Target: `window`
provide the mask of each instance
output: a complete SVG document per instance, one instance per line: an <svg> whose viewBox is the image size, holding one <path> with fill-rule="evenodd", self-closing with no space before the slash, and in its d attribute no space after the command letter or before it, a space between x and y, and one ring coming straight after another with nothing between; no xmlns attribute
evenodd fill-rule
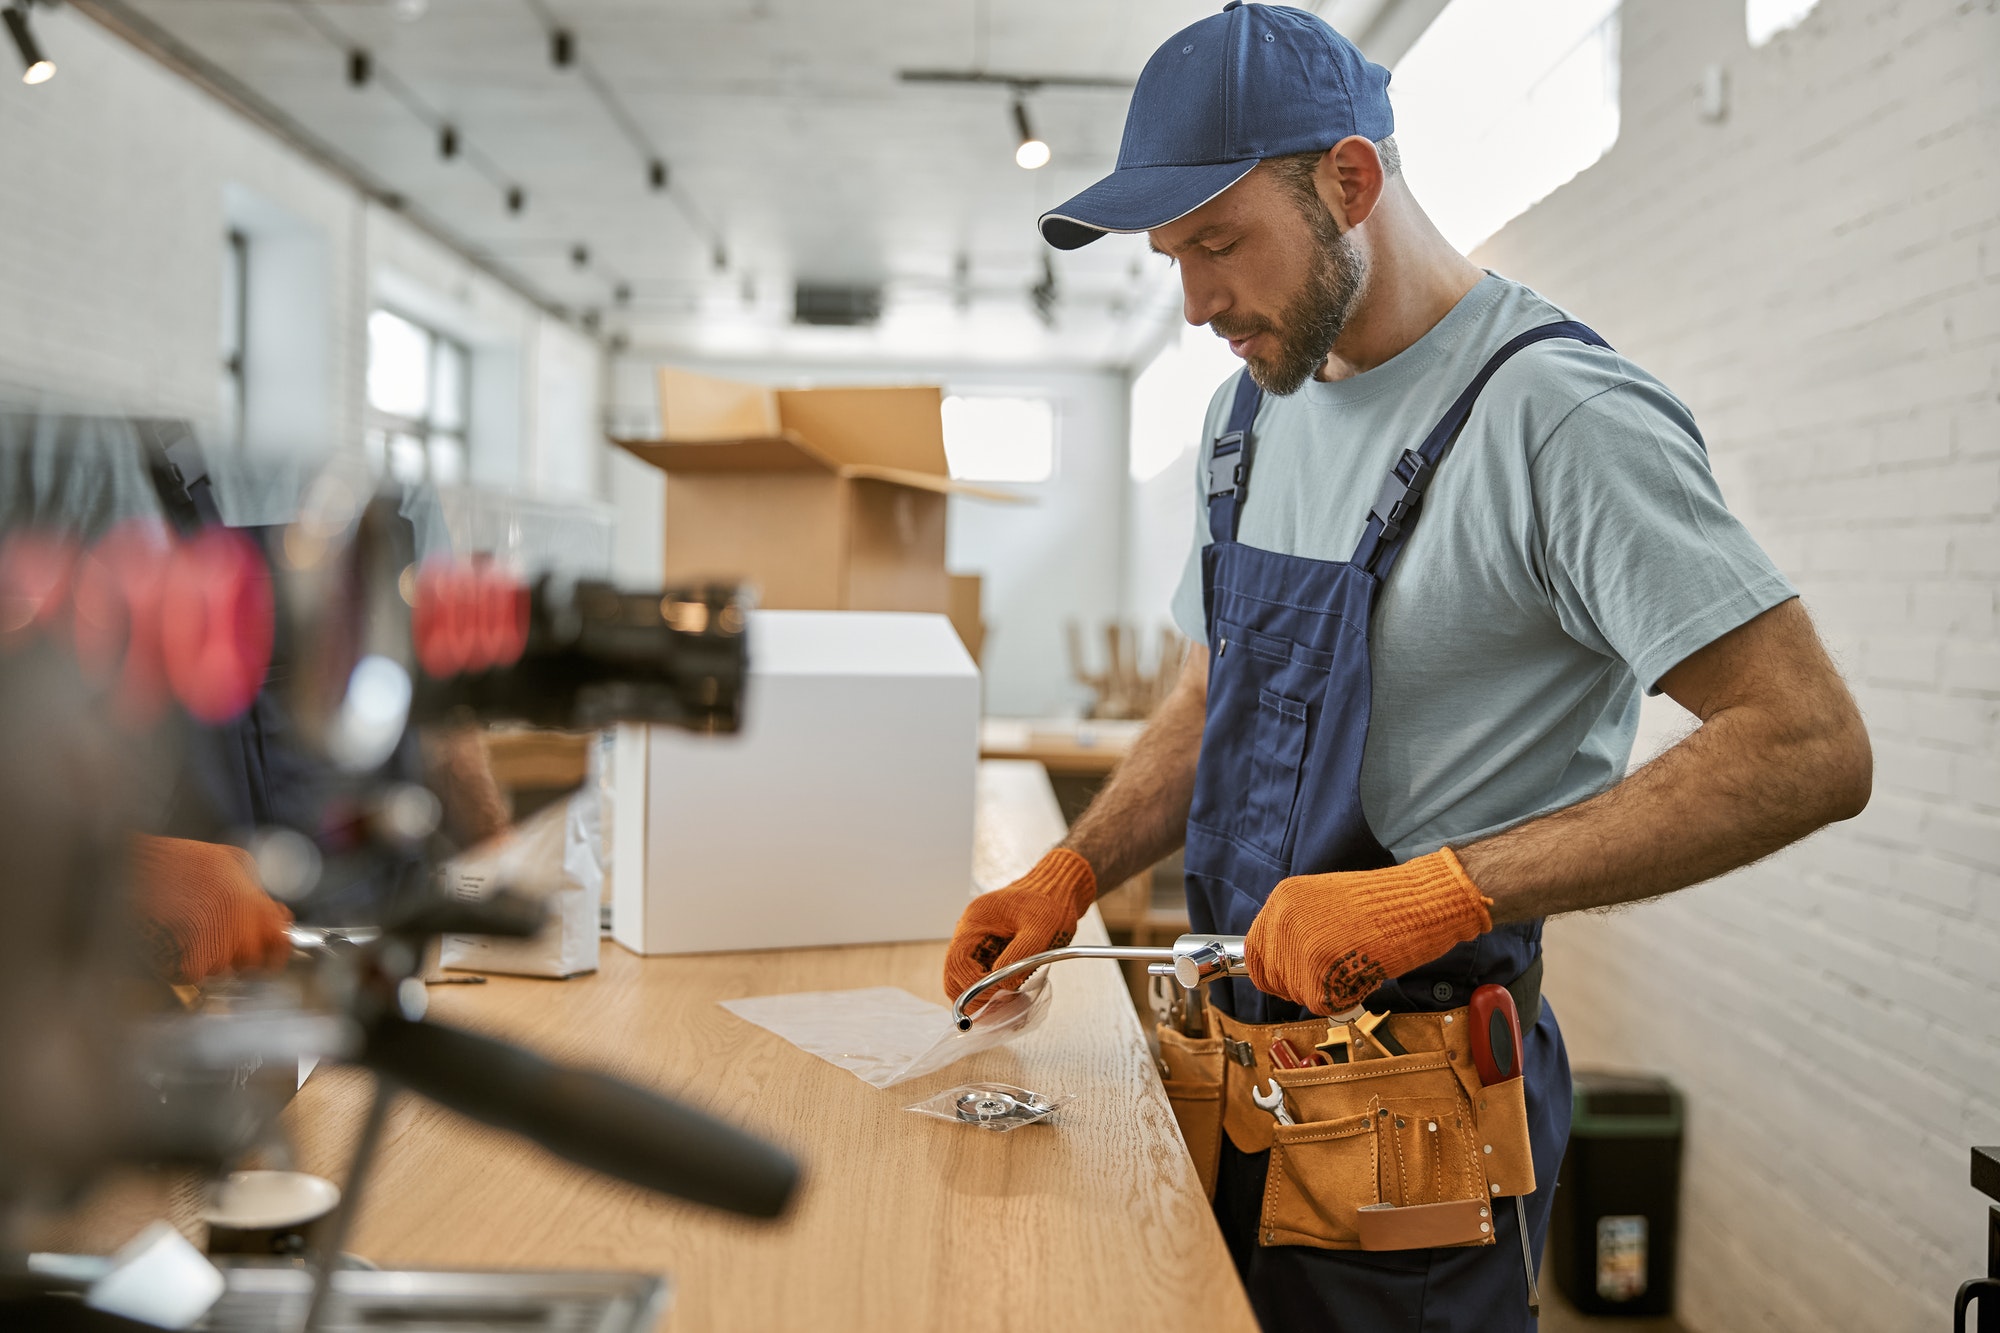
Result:
<svg viewBox="0 0 2000 1333"><path fill-rule="evenodd" d="M248 324L248 238L242 230L232 229L227 232L222 257L220 328L220 377L218 385L221 416L221 439L233 445L243 444L247 397L246 355Z"/></svg>
<svg viewBox="0 0 2000 1333"><path fill-rule="evenodd" d="M468 416L470 355L463 345L386 309L377 309L368 317L368 398L365 439L372 466L404 483L431 482L447 485L464 481L467 469L466 427Z"/></svg>
<svg viewBox="0 0 2000 1333"><path fill-rule="evenodd" d="M944 442L951 477L968 481L1029 483L1049 480L1055 470L1054 416L1051 402L1045 399L1005 397L945 397L942 410Z"/></svg>
<svg viewBox="0 0 2000 1333"><path fill-rule="evenodd" d="M1747 0L1745 11L1747 37L1752 47L1761 47L1778 34L1796 26L1816 7L1818 0Z"/></svg>
<svg viewBox="0 0 2000 1333"><path fill-rule="evenodd" d="M1619 0L1452 0L1396 66L1391 87L1398 142L1410 188L1446 237L1466 253L1606 154L1619 133Z"/></svg>
<svg viewBox="0 0 2000 1333"><path fill-rule="evenodd" d="M1131 383L1129 469L1134 482L1144 484L1166 471L1190 449L1199 444L1209 403L1217 387L1243 364L1207 327L1182 326L1178 340L1164 348Z"/></svg>

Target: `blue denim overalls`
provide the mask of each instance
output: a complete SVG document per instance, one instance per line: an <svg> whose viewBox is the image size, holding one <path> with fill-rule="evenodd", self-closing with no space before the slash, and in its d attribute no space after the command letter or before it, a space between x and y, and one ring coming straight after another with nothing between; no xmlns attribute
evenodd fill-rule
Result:
<svg viewBox="0 0 2000 1333"><path fill-rule="evenodd" d="M1206 476L1211 543L1203 551L1203 586L1210 659L1207 712L1186 839L1187 892L1193 930L1244 935L1273 887L1287 876L1377 868L1394 864L1363 816L1359 780L1371 709L1370 617L1379 591L1406 541L1427 484L1493 373L1512 355L1536 341L1561 337L1606 346L1589 328L1568 320L1531 329L1499 348L1417 449L1404 451L1375 505L1353 558L1343 563L1285 555L1240 544L1235 538L1252 456L1250 430L1263 396L1245 371L1238 382L1226 433L1216 440ZM1512 1208L1497 1209L1495 1246L1387 1252L1337 1251L1257 1244L1269 1153L1243 1154L1224 1135L1215 1198L1216 1214L1264 1329L1325 1333L1529 1329L1523 1262ZM1541 922L1509 923L1379 987L1366 1001L1372 1011L1441 1011L1466 1004L1476 985L1515 982L1539 956ZM1539 1188L1526 1200L1538 1258L1569 1123L1568 1061L1553 1017L1545 1004L1524 1040L1530 1130ZM1214 983L1212 1002L1241 1021L1272 1024L1310 1018L1309 1011L1236 980Z"/></svg>

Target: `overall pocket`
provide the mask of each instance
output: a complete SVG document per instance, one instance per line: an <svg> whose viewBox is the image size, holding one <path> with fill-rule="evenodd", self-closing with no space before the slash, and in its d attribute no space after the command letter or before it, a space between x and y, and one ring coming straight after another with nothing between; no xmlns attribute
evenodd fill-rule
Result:
<svg viewBox="0 0 2000 1333"><path fill-rule="evenodd" d="M1334 656L1286 637L1218 619L1210 662L1208 705L1200 760L1207 778L1195 787L1189 822L1232 839L1270 861L1282 861L1288 849L1291 820L1300 786L1313 712L1327 692Z"/></svg>
<svg viewBox="0 0 2000 1333"><path fill-rule="evenodd" d="M1261 1245L1298 1245L1329 1249L1351 1249L1359 1247L1360 1209L1377 1202L1377 1136L1371 1115L1364 1113L1337 1120L1276 1127L1269 1160L1259 1239Z"/></svg>
<svg viewBox="0 0 2000 1333"><path fill-rule="evenodd" d="M1444 1097L1385 1097L1375 1111L1380 1170L1379 1190L1381 1201L1400 1208L1487 1197L1486 1180L1476 1145L1470 1107L1461 1096Z"/></svg>
<svg viewBox="0 0 2000 1333"><path fill-rule="evenodd" d="M1442 1228L1431 1215L1433 1205L1464 1203L1472 1212L1489 1206L1473 1108L1459 1081L1452 1052L1432 1049L1403 1056L1275 1073L1300 1126L1276 1128L1265 1194L1264 1244L1299 1244L1331 1249L1386 1248L1413 1228L1426 1245L1480 1243L1476 1220L1467 1228L1454 1210ZM1302 1208L1319 1220L1307 1226Z"/></svg>
<svg viewBox="0 0 2000 1333"><path fill-rule="evenodd" d="M1163 1085L1206 1196L1213 1199L1222 1134L1224 1057L1221 1037L1196 1039L1166 1027L1156 1027L1163 1067Z"/></svg>
<svg viewBox="0 0 2000 1333"><path fill-rule="evenodd" d="M1475 1104L1482 1162L1491 1196L1523 1196L1533 1193L1537 1185L1525 1104L1525 1078L1519 1078L1481 1089Z"/></svg>
<svg viewBox="0 0 2000 1333"><path fill-rule="evenodd" d="M1265 688L1259 692L1259 704L1252 733L1253 759L1250 784L1244 795L1243 840L1279 862L1285 861L1289 847L1289 836L1307 740L1307 704Z"/></svg>

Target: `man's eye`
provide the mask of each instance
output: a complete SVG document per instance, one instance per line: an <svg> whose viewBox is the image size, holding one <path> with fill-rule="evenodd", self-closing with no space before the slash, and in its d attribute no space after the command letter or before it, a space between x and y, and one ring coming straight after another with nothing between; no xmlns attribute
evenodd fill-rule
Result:
<svg viewBox="0 0 2000 1333"><path fill-rule="evenodd" d="M1208 247L1208 253L1213 257L1224 257L1232 253L1236 246L1235 241L1220 247Z"/></svg>

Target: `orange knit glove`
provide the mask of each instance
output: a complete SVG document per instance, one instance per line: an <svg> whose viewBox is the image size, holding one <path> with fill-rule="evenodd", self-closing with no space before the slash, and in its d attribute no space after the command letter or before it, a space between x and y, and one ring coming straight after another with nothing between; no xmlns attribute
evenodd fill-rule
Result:
<svg viewBox="0 0 2000 1333"><path fill-rule="evenodd" d="M175 984L193 984L225 972L254 969L275 970L284 966L292 949L286 929L292 920L291 912L262 891L252 857L240 848L220 844L142 835L133 840L134 901L163 976Z"/></svg>
<svg viewBox="0 0 2000 1333"><path fill-rule="evenodd" d="M1452 849L1444 848L1404 864L1376 870L1291 877L1278 884L1253 922L1245 943L1245 960L1250 978L1259 989L1328 1016L1354 1008L1378 986L1491 929L1490 903L1469 880Z"/></svg>
<svg viewBox="0 0 2000 1333"><path fill-rule="evenodd" d="M1096 880L1090 865L1079 853L1059 847L1046 854L1027 874L1005 888L978 896L965 908L947 950L944 973L944 990L952 1000L985 974L1040 952L1069 944L1077 924L1096 896ZM1013 989L1026 980L1024 976L999 989Z"/></svg>

